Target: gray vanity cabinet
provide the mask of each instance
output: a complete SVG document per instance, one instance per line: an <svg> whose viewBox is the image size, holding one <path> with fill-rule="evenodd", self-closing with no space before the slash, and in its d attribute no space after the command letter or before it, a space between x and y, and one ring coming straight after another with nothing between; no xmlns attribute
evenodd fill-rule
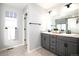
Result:
<svg viewBox="0 0 79 59"><path fill-rule="evenodd" d="M42 32L41 37L41 43L42 47L49 50L49 35L47 34L43 34Z"/></svg>
<svg viewBox="0 0 79 59"><path fill-rule="evenodd" d="M54 35L41 33L41 43L42 47L58 55L63 56L75 56L79 55L79 38L70 37L57 35Z"/></svg>

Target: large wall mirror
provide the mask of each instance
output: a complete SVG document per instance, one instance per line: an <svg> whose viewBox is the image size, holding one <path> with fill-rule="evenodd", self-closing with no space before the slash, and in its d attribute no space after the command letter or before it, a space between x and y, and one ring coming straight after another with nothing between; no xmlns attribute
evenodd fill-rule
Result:
<svg viewBox="0 0 79 59"><path fill-rule="evenodd" d="M55 30L61 33L69 33L67 34L72 33L78 33L79 35L79 8L75 7L75 9L70 8L66 8L65 12L67 10L71 10L65 13L61 12L63 11L63 8L62 11L61 10L60 14L57 12L59 15L55 17L56 16L52 17L52 19L55 18L55 19L54 23L55 21L55 27L52 29L55 29L54 32ZM72 5L74 5L73 3ZM75 5L77 5L76 3ZM53 11L53 10L52 9L52 11ZM53 21L52 20L52 22L53 22Z"/></svg>
<svg viewBox="0 0 79 59"><path fill-rule="evenodd" d="M58 29L59 32L61 33L65 33L69 34L74 33L79 34L79 17L78 16L76 17L64 18L60 19L56 19L55 22L55 28Z"/></svg>

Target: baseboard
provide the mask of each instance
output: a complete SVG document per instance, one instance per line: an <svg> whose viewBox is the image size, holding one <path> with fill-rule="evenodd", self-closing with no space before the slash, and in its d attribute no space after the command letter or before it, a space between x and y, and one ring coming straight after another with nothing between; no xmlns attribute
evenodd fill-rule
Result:
<svg viewBox="0 0 79 59"><path fill-rule="evenodd" d="M14 46L1 49L0 48L0 52L6 50L10 48L13 48L18 47L23 45L25 44L20 44L15 46Z"/></svg>
<svg viewBox="0 0 79 59"><path fill-rule="evenodd" d="M36 48L30 51L29 53L31 53L43 47L39 47L37 48Z"/></svg>

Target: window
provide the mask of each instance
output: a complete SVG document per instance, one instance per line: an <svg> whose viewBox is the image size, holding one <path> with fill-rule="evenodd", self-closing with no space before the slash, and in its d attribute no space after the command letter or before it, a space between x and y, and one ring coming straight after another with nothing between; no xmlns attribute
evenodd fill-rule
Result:
<svg viewBox="0 0 79 59"><path fill-rule="evenodd" d="M62 30L66 31L66 24L57 24L58 31L59 29L61 31Z"/></svg>
<svg viewBox="0 0 79 59"><path fill-rule="evenodd" d="M16 18L17 17L16 12L10 11L6 11L5 17L12 18Z"/></svg>

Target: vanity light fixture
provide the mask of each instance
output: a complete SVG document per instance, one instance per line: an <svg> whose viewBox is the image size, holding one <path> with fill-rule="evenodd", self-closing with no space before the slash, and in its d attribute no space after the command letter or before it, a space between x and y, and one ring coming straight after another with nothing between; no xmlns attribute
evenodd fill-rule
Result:
<svg viewBox="0 0 79 59"><path fill-rule="evenodd" d="M27 16L27 13L25 13L25 16Z"/></svg>
<svg viewBox="0 0 79 59"><path fill-rule="evenodd" d="M51 10L47 12L49 13L49 14L53 11Z"/></svg>
<svg viewBox="0 0 79 59"><path fill-rule="evenodd" d="M70 5L73 3L69 3L65 5L67 8L70 8Z"/></svg>
<svg viewBox="0 0 79 59"><path fill-rule="evenodd" d="M76 23L77 25L79 22L79 18L77 18Z"/></svg>

